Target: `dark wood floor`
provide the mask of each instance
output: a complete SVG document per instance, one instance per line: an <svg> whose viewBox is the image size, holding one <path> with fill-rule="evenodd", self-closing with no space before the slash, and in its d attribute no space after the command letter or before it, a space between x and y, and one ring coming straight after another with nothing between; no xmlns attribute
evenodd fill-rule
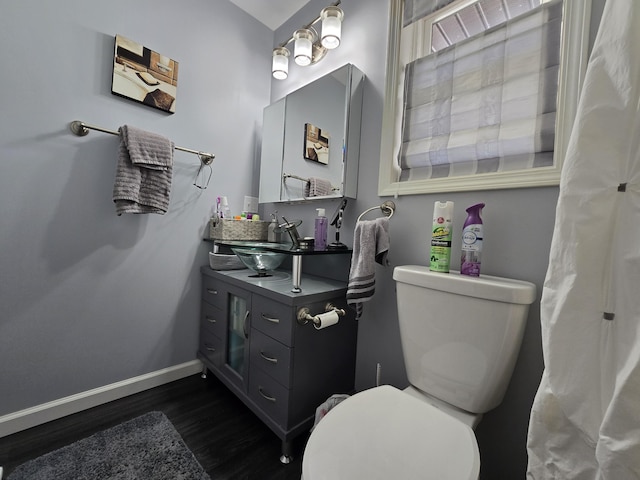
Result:
<svg viewBox="0 0 640 480"><path fill-rule="evenodd" d="M293 441L293 462L287 465L280 464L281 442L252 412L212 375L205 380L195 375L44 424L0 439L0 466L4 467L4 480L19 464L150 411L161 411L168 417L198 460L213 480L231 479L290 480L300 480L302 453L307 434Z"/></svg>

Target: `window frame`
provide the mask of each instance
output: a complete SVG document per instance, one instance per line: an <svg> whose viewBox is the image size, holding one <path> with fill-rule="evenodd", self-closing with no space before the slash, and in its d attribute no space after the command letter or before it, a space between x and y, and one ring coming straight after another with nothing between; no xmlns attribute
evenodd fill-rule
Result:
<svg viewBox="0 0 640 480"><path fill-rule="evenodd" d="M402 24L404 0L390 0L390 17L382 132L379 172L378 194L382 196L515 188L558 185L563 162L575 116L588 58L588 47L591 10L591 0L563 0L564 5L557 104L557 113L554 146L554 166L542 167L522 170L499 172L401 182L397 181L399 168L395 150L396 135L400 135L396 118L403 102L403 70L400 66L401 61L423 46L421 32L408 39L402 35ZM438 12L450 11L451 6L446 6Z"/></svg>

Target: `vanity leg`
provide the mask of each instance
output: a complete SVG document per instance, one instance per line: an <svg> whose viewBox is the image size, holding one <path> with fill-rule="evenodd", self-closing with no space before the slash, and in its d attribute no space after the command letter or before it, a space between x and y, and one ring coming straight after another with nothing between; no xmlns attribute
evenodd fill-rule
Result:
<svg viewBox="0 0 640 480"><path fill-rule="evenodd" d="M301 279L301 273L302 255L293 255L292 262L292 277L293 287L291 291L294 293L299 293L302 291L300 287Z"/></svg>
<svg viewBox="0 0 640 480"><path fill-rule="evenodd" d="M291 452L291 443L292 442L283 440L282 443L282 453L280 457L280 462L285 465L291 463L291 462L293 458Z"/></svg>
<svg viewBox="0 0 640 480"><path fill-rule="evenodd" d="M202 369L201 376L202 379L206 379L207 377L207 368L204 364Z"/></svg>

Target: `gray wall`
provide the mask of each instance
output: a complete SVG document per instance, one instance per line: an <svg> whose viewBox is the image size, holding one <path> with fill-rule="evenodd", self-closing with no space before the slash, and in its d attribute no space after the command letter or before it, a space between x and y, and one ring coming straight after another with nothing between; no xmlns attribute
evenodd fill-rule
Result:
<svg viewBox="0 0 640 480"><path fill-rule="evenodd" d="M0 415L12 412L195 359L198 333L200 266L207 263L208 245L201 240L215 195L226 194L239 212L245 194L257 193L256 163L263 106L269 102L272 31L227 1L114 0L107 2L22 0L3 3L0 19L0 57L3 70L0 93L0 336ZM74 119L115 130L121 125L129 124L170 137L178 145L215 153L214 174L209 189L202 191L192 186L200 160L195 155L176 151L171 203L167 215L116 216L111 197L119 138L94 131L84 138L71 134L67 125ZM110 94L115 34L120 34L180 62L176 113L171 115Z"/></svg>
<svg viewBox="0 0 640 480"><path fill-rule="evenodd" d="M376 295L366 306L359 326L357 369L357 388L361 390L375 385L376 364L382 365L381 382L405 388L407 383L398 330L395 287L392 277L393 266L407 264L428 264L431 216L434 202L438 200L455 201L453 252L460 252L460 229L466 215L465 208L480 201L486 204L483 215L485 234L482 273L531 281L538 286L538 299L531 309L523 344L512 380L503 403L493 411L486 414L476 431L481 451L482 478L524 478L526 467L526 435L530 410L543 368L540 331L539 300L547 265L558 194L557 187L537 188L427 195L402 196L394 200L398 209L391 221L390 266L376 268ZM344 243L351 244L356 219L362 211L387 199L378 197L377 189L388 27L388 0L350 0L340 5L345 13L342 45L317 65L304 68L292 64L289 78L284 81L273 81L271 100L279 99L287 93L347 62L353 63L364 72L366 77L358 190L358 199L348 204L342 236ZM276 43L283 41L296 29L309 22L326 4L320 0L312 0L307 7L276 32ZM312 234L313 206L274 206L268 205L266 209L277 208L290 217L304 218L304 234ZM594 0L594 29L605 0ZM332 212L335 207L328 203L327 212ZM455 265L457 254L453 253L451 262ZM438 309L447 309L449 305L440 305Z"/></svg>

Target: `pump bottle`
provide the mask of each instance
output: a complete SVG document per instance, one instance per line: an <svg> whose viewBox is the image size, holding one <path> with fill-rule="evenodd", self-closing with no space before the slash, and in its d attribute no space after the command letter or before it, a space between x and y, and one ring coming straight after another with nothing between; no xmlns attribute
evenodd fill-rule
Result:
<svg viewBox="0 0 640 480"><path fill-rule="evenodd" d="M466 208L468 214L463 227L462 244L460 273L464 275L479 277L480 275L481 259L481 255L483 243L483 223L480 215L485 204L479 203Z"/></svg>
<svg viewBox="0 0 640 480"><path fill-rule="evenodd" d="M272 220L268 227L268 242L282 242L282 233L279 227L279 223L277 217L277 211L271 214L272 216Z"/></svg>
<svg viewBox="0 0 640 480"><path fill-rule="evenodd" d="M317 216L315 220L314 248L316 250L325 250L327 246L327 227L328 221L325 215L325 208L317 208Z"/></svg>

